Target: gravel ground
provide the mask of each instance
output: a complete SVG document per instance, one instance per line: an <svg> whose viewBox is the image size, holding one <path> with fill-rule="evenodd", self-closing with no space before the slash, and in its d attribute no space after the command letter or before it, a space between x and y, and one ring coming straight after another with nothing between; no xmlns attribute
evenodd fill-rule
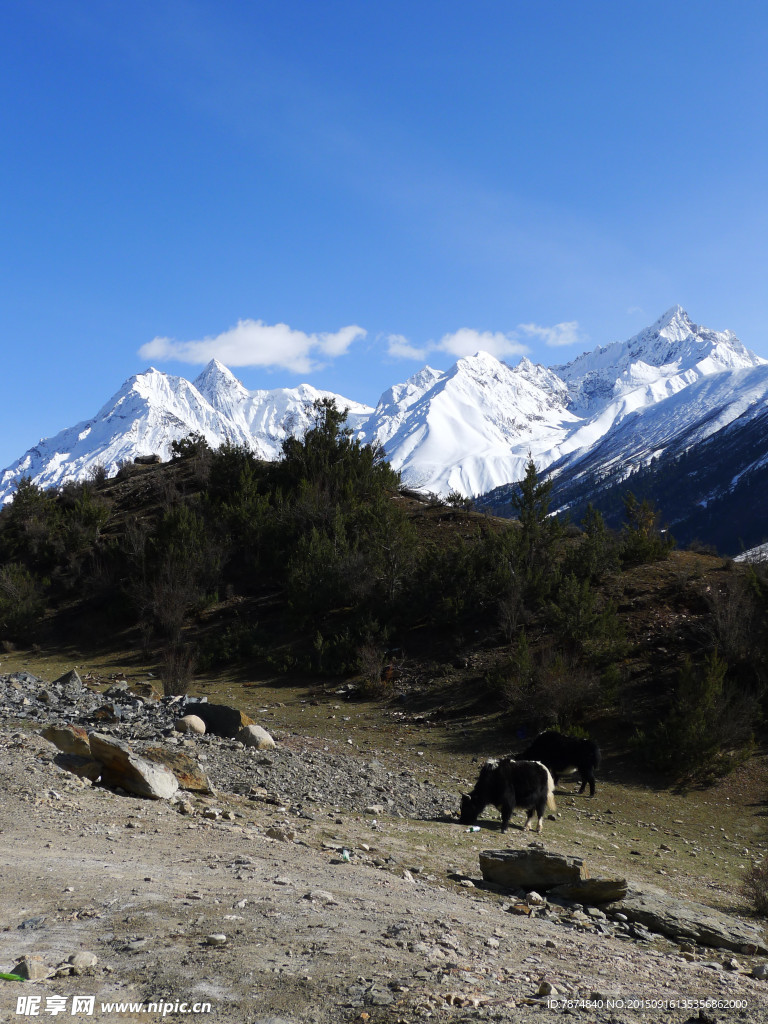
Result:
<svg viewBox="0 0 768 1024"><path fill-rule="evenodd" d="M180 740L170 732L178 707L138 699L120 687L106 694L19 674L0 678L0 880L0 972L10 972L24 954L41 978L23 983L0 981L0 1016L4 1021L59 1014L63 1020L203 1020L259 1024L353 1021L393 1024L425 1020L529 1022L566 1014L588 1021L768 1021L768 983L750 976L756 960L703 949L687 950L578 907L485 889L477 875L475 838L449 818L458 794L428 780L427 767L393 763L391 750L358 752L311 736L277 735L278 748L261 752L221 739ZM57 750L38 734L50 722L73 721L127 738L136 747L158 743L196 753L216 792L187 795L186 804L144 800L92 785L63 769ZM520 846L533 840L516 830L506 841ZM73 1009L79 997L94 999L93 1008ZM163 1001L162 1009L147 1010L150 1001Z"/></svg>

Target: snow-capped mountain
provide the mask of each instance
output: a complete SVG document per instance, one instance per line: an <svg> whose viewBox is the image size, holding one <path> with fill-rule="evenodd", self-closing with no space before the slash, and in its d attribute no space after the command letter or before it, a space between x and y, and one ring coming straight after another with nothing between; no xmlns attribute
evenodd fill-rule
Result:
<svg viewBox="0 0 768 1024"><path fill-rule="evenodd" d="M523 358L514 368L483 352L459 360L445 372L427 367L384 392L375 409L334 395L339 405L349 409L348 422L363 442L379 441L407 485L441 494L492 495L495 508L504 505L504 486L521 478L530 453L540 470L549 469L562 505L573 505L580 494L595 490L597 481L618 483L655 461L674 459L721 438L749 438L750 465L768 464L768 439L762 447L756 424L768 410L768 362L748 350L730 331L716 332L693 323L683 309L676 305L649 327L627 341L596 348L563 365L547 368ZM202 434L214 448L227 439L249 447L264 459L278 458L285 437L302 434L311 422L314 400L329 395L305 384L295 388L250 391L226 368L214 359L192 383L151 369L130 379L93 418L39 443L0 475L0 501L11 499L15 479L25 474L44 487L86 477L98 464L114 473L121 461L152 452L168 458L171 442L194 432Z"/></svg>
<svg viewBox="0 0 768 1024"><path fill-rule="evenodd" d="M172 442L197 432L215 449L227 440L250 448L262 459L277 459L283 440L291 434L302 434L312 423L314 402L325 397L333 397L341 408L349 408L349 424L355 429L372 414L372 408L305 384L293 389L248 391L228 369L213 359L193 383L152 368L129 379L95 416L40 442L0 474L0 502L11 499L17 479L26 475L41 487L54 487L68 480L84 480L101 465L113 476L123 461L132 461L136 456L158 454L163 460L170 458Z"/></svg>
<svg viewBox="0 0 768 1024"><path fill-rule="evenodd" d="M393 465L409 485L444 494L454 490L468 496L482 495L505 483L522 479L529 452L539 469L557 473L584 460L599 444L602 460L618 462L627 474L664 450L671 438L692 430L697 423L699 441L761 401L763 376L744 374L768 363L748 350L730 331L718 333L694 324L683 309L676 305L636 337L585 353L568 364L547 369L524 358L513 369L486 353L463 359L443 373L427 368L384 393L363 431L364 439L382 441ZM701 381L712 381L711 387L687 390ZM635 426L621 427L629 416ZM688 397L669 403L684 392Z"/></svg>
<svg viewBox="0 0 768 1024"><path fill-rule="evenodd" d="M550 463L560 441L573 429L578 419L567 408L567 389L555 375L525 359L514 369L481 351L474 356L460 359L448 371L440 372L426 367L403 384L385 391L369 421L362 426L361 436L367 443L376 440L383 444L392 464L408 485L444 495L454 490L466 495L478 494L504 482L522 478L529 450L540 463Z"/></svg>

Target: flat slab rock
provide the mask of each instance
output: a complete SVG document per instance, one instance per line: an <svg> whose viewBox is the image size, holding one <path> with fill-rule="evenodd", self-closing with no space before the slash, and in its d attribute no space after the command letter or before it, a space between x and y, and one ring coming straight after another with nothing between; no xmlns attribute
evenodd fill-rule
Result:
<svg viewBox="0 0 768 1024"><path fill-rule="evenodd" d="M584 878L550 888L547 892L548 896L556 897L574 902L591 906L615 902L624 898L628 891L628 881L624 878L599 877Z"/></svg>
<svg viewBox="0 0 768 1024"><path fill-rule="evenodd" d="M534 848L523 850L485 851L480 853L480 867L484 879L512 889L533 889L581 903L603 905L608 913L621 912L631 921L643 925L650 931L676 939L686 938L700 945L742 952L768 954L768 946L763 930L758 926L692 901L683 901L652 885L640 885L621 879L590 878L589 871L581 859Z"/></svg>
<svg viewBox="0 0 768 1024"><path fill-rule="evenodd" d="M543 849L534 848L522 850L481 851L479 855L480 867L484 880L515 889L527 889L546 890L558 885L577 882L589 877L589 873L583 861L578 858L549 852Z"/></svg>
<svg viewBox="0 0 768 1024"><path fill-rule="evenodd" d="M764 932L760 927L692 901L684 902L656 887L649 885L640 886L631 882L626 897L610 906L610 911L620 911L631 921L642 924L651 931L675 938L688 938L701 945L738 951L749 948L750 952L768 954L768 946Z"/></svg>

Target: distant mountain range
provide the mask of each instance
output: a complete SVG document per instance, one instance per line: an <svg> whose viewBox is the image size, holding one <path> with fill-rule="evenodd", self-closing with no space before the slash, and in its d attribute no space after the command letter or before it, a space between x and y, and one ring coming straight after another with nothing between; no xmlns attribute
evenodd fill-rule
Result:
<svg viewBox="0 0 768 1024"><path fill-rule="evenodd" d="M248 391L225 366L213 360L193 382L152 369L130 378L94 417L41 441L0 474L0 501L10 500L16 480L23 475L46 487L88 477L98 465L112 475L123 461L154 453L170 458L171 442L195 432L216 447L226 439L250 447L260 458L277 459L286 436L301 434L311 422L314 402L327 395L349 410L348 423L364 442L379 440L406 485L444 495L453 492L480 498L480 504L503 513L508 507L511 483L521 479L529 456L554 479L553 507L571 509L576 519L589 500L616 518L626 489L657 499L679 540L700 539L730 553L768 540L768 525L755 501L768 496L768 362L747 349L730 331L718 332L696 325L678 305L635 337L584 353L569 363L546 368L525 358L512 368L484 351L459 360L445 372L426 367L383 393L375 409L305 384L294 388Z"/></svg>

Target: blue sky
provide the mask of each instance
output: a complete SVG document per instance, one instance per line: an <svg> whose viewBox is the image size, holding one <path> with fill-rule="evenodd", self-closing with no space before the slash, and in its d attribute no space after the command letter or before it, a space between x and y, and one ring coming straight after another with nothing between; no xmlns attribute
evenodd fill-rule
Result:
<svg viewBox="0 0 768 1024"><path fill-rule="evenodd" d="M0 410L0 468L39 440L94 414L128 377L150 365L193 379L215 354L250 388L292 386L304 380L373 405L383 390L428 363L439 368L482 346L515 363L522 351L544 364L566 362L588 348L629 337L679 302L699 324L734 331L748 347L768 358L768 8L746 0L587 0L389 0L385 3L339 0L5 0L0 11L1 230L0 319L3 358Z"/></svg>

